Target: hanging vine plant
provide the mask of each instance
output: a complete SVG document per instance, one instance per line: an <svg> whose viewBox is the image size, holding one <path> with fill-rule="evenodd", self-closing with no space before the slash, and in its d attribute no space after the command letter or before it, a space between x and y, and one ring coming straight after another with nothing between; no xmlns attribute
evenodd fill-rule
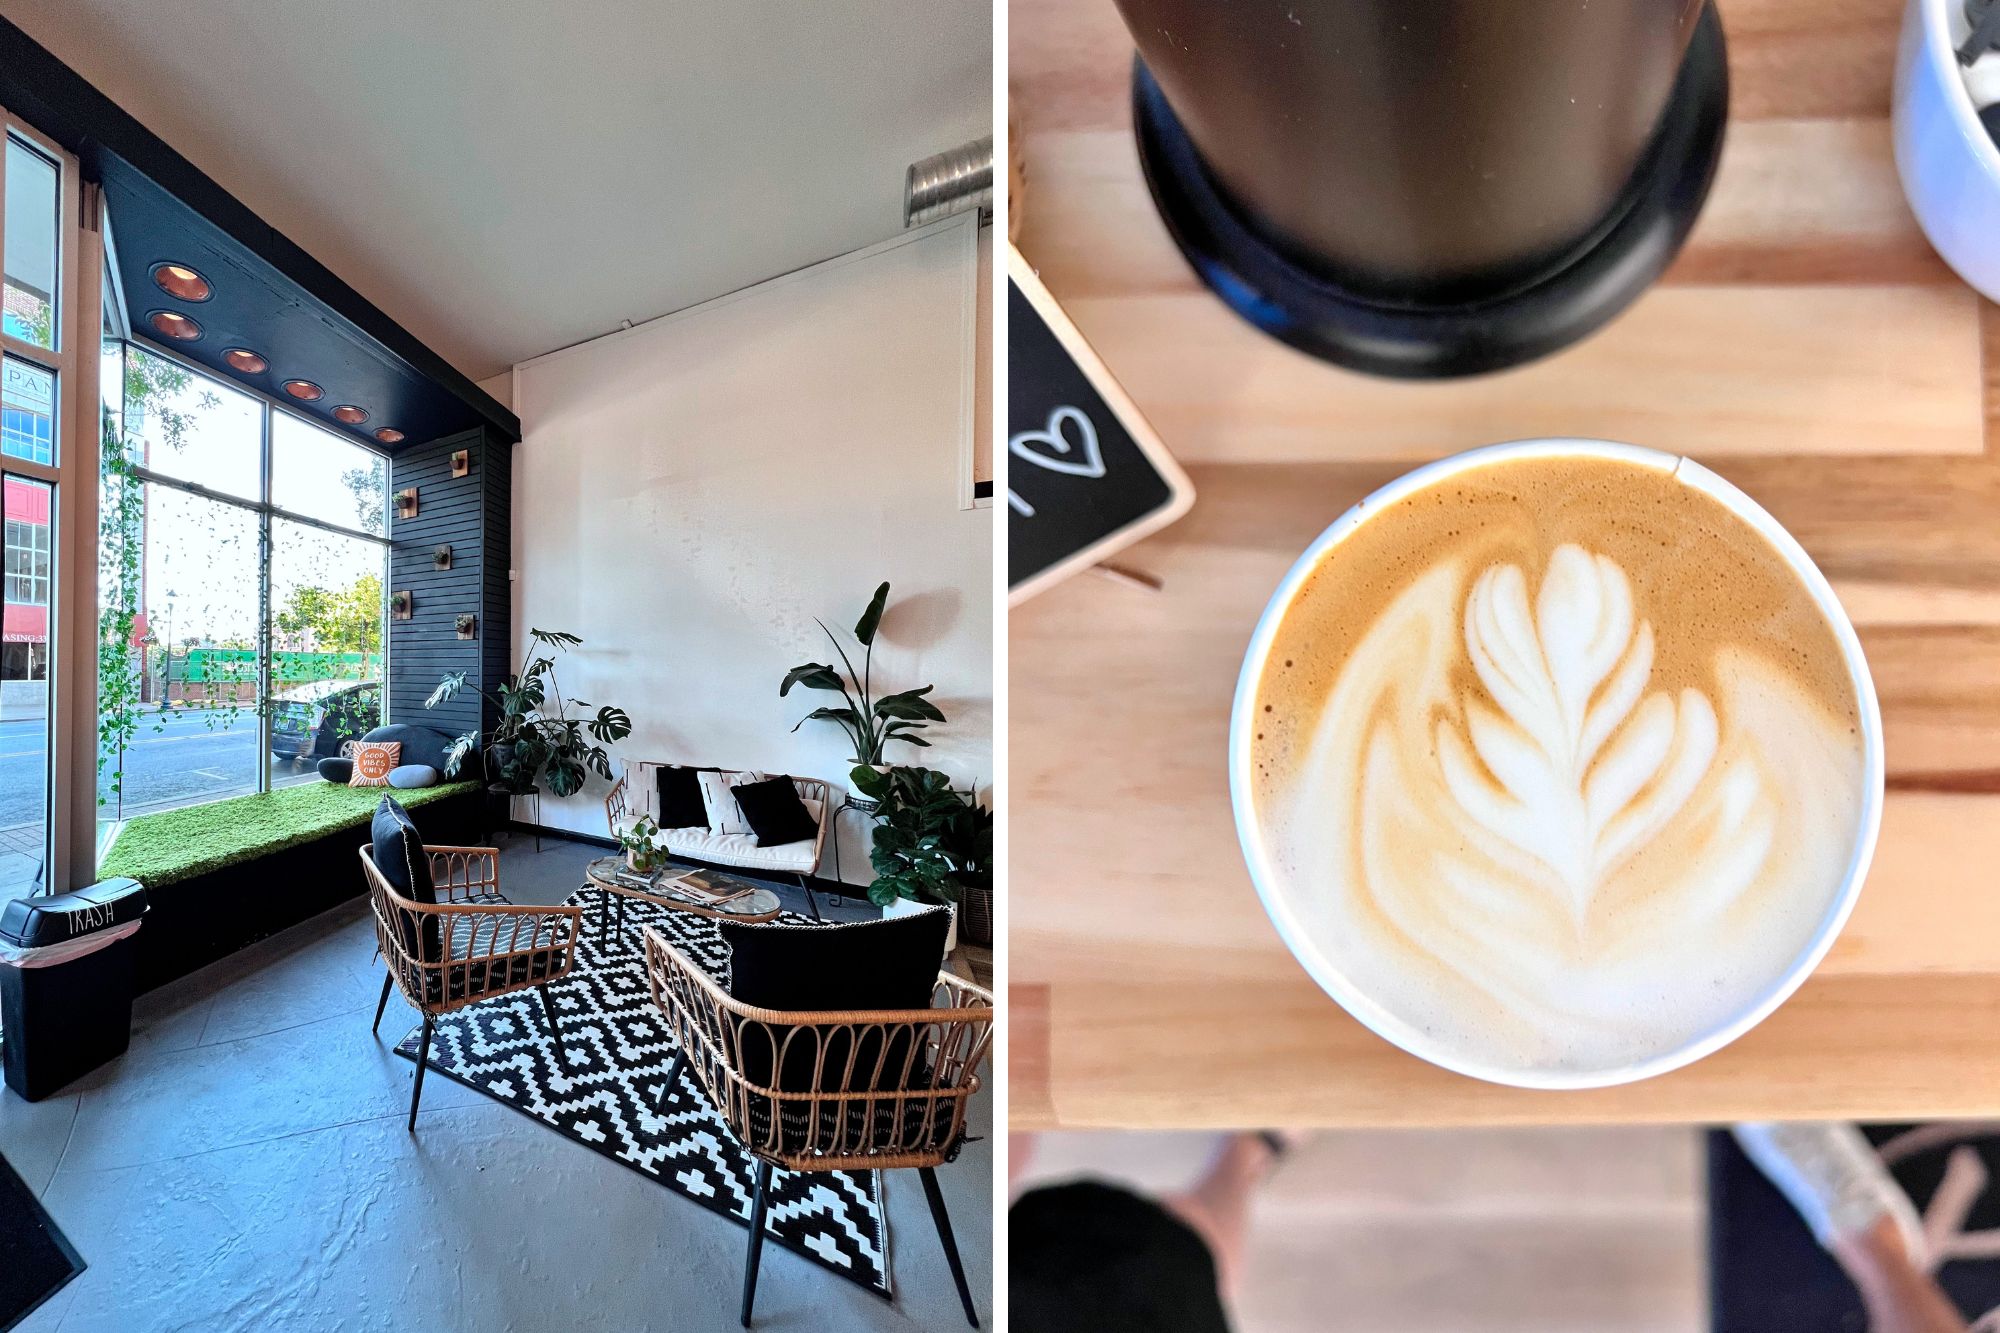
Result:
<svg viewBox="0 0 2000 1333"><path fill-rule="evenodd" d="M98 627L98 741L99 805L112 807L113 816L122 819L126 752L147 724L137 633L143 577L145 504L144 485L136 472L136 459L144 447L140 437L123 429L124 423L141 414L158 423L163 444L178 451L184 443L192 417L167 405L192 381L189 373L165 359L127 352L122 358L122 417L107 405L102 412L101 438L109 447L100 448L100 586L102 599ZM150 728L157 733L165 730L165 716L155 710Z"/></svg>

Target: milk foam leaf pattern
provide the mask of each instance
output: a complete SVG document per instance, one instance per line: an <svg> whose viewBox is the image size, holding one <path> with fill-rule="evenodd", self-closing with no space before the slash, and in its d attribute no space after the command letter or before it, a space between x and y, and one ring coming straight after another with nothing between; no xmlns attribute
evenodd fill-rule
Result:
<svg viewBox="0 0 2000 1333"><path fill-rule="evenodd" d="M1629 580L1614 560L1567 543L1554 551L1531 608L1526 575L1515 565L1490 567L1474 582L1462 616L1465 649L1486 696L1468 695L1463 702L1463 729L1446 718L1436 724L1437 757L1442 777L1463 819L1539 864L1579 919L1604 881L1663 830L1693 793L1718 753L1719 729L1714 706L1698 689L1649 692L1656 644L1650 623L1635 617Z"/></svg>

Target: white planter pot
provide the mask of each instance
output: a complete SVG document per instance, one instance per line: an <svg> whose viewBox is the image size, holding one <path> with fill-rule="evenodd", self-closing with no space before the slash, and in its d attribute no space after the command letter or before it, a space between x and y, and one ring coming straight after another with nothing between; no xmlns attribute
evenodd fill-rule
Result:
<svg viewBox="0 0 2000 1333"><path fill-rule="evenodd" d="M849 776L846 781L846 790L850 807L866 812L872 812L878 808L879 801L862 793L854 783L851 774L854 767L868 767L879 773L888 773L894 765L870 765L850 764L849 769Z"/></svg>
<svg viewBox="0 0 2000 1333"><path fill-rule="evenodd" d="M1951 15L1956 13L1957 0L1908 0L1895 70L1892 118L1894 157L1910 207L1935 250L1968 284L1990 299L2000 299L2000 149L1982 127L1964 72L1955 58Z"/></svg>
<svg viewBox="0 0 2000 1333"><path fill-rule="evenodd" d="M881 909L884 918L912 915L930 909L931 905L899 897ZM956 906L946 905L950 915L945 948L947 956L956 948L958 934Z"/></svg>

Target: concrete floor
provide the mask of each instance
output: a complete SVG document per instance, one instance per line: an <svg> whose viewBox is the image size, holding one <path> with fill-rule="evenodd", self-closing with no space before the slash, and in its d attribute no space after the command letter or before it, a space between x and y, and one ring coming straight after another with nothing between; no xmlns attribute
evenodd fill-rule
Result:
<svg viewBox="0 0 2000 1333"><path fill-rule="evenodd" d="M139 1000L131 1052L50 1099L32 1105L0 1088L0 1147L91 1266L19 1328L25 1333L130 1333L155 1330L701 1330L735 1328L746 1231L449 1078L429 1077L415 1135L404 1130L413 1065L391 1051L416 1018L395 996L378 1041L368 1030L382 975L364 905L355 901ZM756 1323L765 1330L941 1330L966 1327L915 1172L886 1173L894 1305L771 1243L764 1250ZM976 1142L939 1174L983 1322L991 1323L991 1093L983 1090L971 1109ZM544 838L540 855L519 835L502 850L502 888L519 902L557 903L582 883L581 866L601 849ZM849 898L845 917L875 911Z"/></svg>

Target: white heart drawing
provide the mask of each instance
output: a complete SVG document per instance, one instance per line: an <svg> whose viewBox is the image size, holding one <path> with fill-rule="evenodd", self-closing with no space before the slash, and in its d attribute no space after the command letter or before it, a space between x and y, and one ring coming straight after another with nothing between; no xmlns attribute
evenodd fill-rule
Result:
<svg viewBox="0 0 2000 1333"><path fill-rule="evenodd" d="M1044 468L1063 474L1101 479L1106 472L1096 431L1089 417L1080 409L1065 405L1052 410L1045 429L1022 431L1010 437L1008 447L1012 454ZM1065 426L1073 423L1079 439L1073 444L1065 433ZM1055 450L1064 457L1037 452L1037 446ZM1066 457L1074 452L1081 454L1079 458Z"/></svg>

